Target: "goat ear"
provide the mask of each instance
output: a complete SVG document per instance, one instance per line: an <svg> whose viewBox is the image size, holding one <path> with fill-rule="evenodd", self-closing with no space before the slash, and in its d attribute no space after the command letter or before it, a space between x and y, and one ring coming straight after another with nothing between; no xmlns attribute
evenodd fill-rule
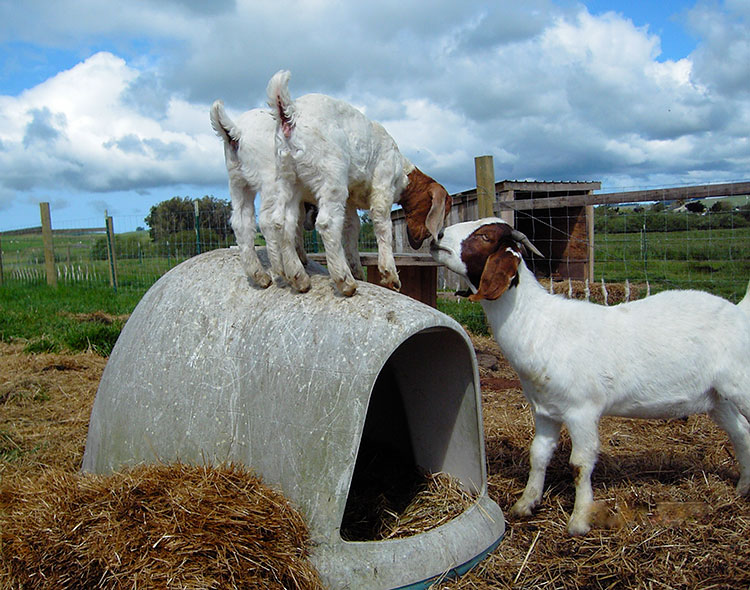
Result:
<svg viewBox="0 0 750 590"><path fill-rule="evenodd" d="M437 237L444 224L445 219L450 209L451 203L451 198L443 187L437 183L433 183L430 187L429 192L431 199L431 206L425 221L425 225L433 237Z"/></svg>
<svg viewBox="0 0 750 590"><path fill-rule="evenodd" d="M482 299L493 300L498 299L509 287L513 279L516 275L520 260L519 256L509 248L501 251L497 251L491 254L487 259L480 280L480 284L477 293L468 296L470 301L478 301Z"/></svg>

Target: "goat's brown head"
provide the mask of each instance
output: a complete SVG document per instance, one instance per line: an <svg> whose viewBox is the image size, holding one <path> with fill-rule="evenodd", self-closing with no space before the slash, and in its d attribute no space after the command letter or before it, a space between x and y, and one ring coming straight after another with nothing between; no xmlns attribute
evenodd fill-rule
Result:
<svg viewBox="0 0 750 590"><path fill-rule="evenodd" d="M443 228L451 207L452 199L443 186L438 183L415 167L408 177L408 184L401 194L399 201L404 210L407 227L407 235L410 246L414 249L419 249L425 239L436 239L439 233Z"/></svg>
<svg viewBox="0 0 750 590"><path fill-rule="evenodd" d="M434 259L467 279L473 288L473 293L468 298L473 301L484 299L493 300L499 298L504 292L517 283L517 272L525 247L541 257L541 254L531 243L526 236L498 218L487 218L476 221L456 224L445 229L440 235L438 239L431 242L431 252Z"/></svg>

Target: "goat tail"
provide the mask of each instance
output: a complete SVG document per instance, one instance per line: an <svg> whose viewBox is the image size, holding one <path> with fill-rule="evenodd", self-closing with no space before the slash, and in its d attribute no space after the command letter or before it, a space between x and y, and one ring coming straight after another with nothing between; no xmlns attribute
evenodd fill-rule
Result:
<svg viewBox="0 0 750 590"><path fill-rule="evenodd" d="M277 123L286 139L290 138L295 125L296 113L295 105L289 92L288 85L291 73L286 70L280 70L271 79L268 84L267 89L268 104Z"/></svg>
<svg viewBox="0 0 750 590"><path fill-rule="evenodd" d="M743 312L747 316L750 318L750 283L749 281L745 296L743 298L737 305Z"/></svg>
<svg viewBox="0 0 750 590"><path fill-rule="evenodd" d="M224 141L226 154L235 159L239 145L240 133L232 120L226 113L222 100L216 100L213 104L210 110L210 118L212 127L218 136Z"/></svg>

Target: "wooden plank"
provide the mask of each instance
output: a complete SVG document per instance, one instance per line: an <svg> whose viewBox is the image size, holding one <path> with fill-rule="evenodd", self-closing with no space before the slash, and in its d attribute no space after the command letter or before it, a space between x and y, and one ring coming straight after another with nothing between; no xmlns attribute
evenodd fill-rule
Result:
<svg viewBox="0 0 750 590"><path fill-rule="evenodd" d="M428 254L415 253L411 254L395 254L394 258L402 287L400 292L435 308L437 307L437 270L440 265ZM367 281L373 284L380 285L381 276L378 267L378 253L360 253L361 262L367 271ZM326 264L325 253L308 253L307 258L322 264Z"/></svg>
<svg viewBox="0 0 750 590"><path fill-rule="evenodd" d="M117 264L114 232L113 225L113 218L105 213L105 217L107 240L107 249L109 265L109 271L110 285L116 292L118 287L118 281Z"/></svg>
<svg viewBox="0 0 750 590"><path fill-rule="evenodd" d="M71 235L98 233L105 233L108 229L105 227L101 227L97 228L93 228L53 229L53 235Z"/></svg>
<svg viewBox="0 0 750 590"><path fill-rule="evenodd" d="M499 217L514 228L515 226L515 211L504 207L500 206ZM515 194L513 190L508 190L498 193L498 203L502 203L505 204L509 202L514 202Z"/></svg>
<svg viewBox="0 0 750 590"><path fill-rule="evenodd" d="M432 266L436 267L440 265L434 261L431 255L420 253L399 253L393 255L397 268L401 266ZM363 266L377 265L378 259L378 252L360 252L360 261ZM326 264L326 258L325 253L308 253L307 258L321 264Z"/></svg>
<svg viewBox="0 0 750 590"><path fill-rule="evenodd" d="M40 209L42 228L42 234L44 250L46 279L49 286L57 287L57 277L55 264L51 223L50 207L48 202L40 202Z"/></svg>
<svg viewBox="0 0 750 590"><path fill-rule="evenodd" d="M535 199L516 200L512 202L497 203L502 208L511 208L516 211L522 210L545 209L551 208L624 203L669 200L733 196L750 194L750 182L740 182L709 185L700 185L683 187L611 193L576 195Z"/></svg>
<svg viewBox="0 0 750 590"><path fill-rule="evenodd" d="M434 308L437 308L437 266L404 265L397 266L401 287L400 292ZM375 264L365 265L367 272L367 281L372 284L381 285L381 276L376 262Z"/></svg>

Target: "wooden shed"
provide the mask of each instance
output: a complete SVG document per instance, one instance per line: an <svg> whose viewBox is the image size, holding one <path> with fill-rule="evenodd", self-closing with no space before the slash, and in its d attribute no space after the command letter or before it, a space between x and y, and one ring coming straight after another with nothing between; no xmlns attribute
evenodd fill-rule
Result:
<svg viewBox="0 0 750 590"><path fill-rule="evenodd" d="M590 194L601 188L601 182L549 182L504 180L495 183L494 214L504 219L526 234L544 255L544 259L529 258L528 263L537 276L559 279L571 278L582 280L593 275L593 208L589 206L567 206L567 198ZM478 219L477 188L452 195L453 205L450 215L449 224ZM392 214L394 229L394 252L409 252L403 209L396 209ZM455 288L456 277L440 269L438 283L440 288ZM545 199L544 208L536 208L533 203L537 199ZM428 244L423 244L423 251L428 252ZM549 199L560 199L550 203Z"/></svg>

